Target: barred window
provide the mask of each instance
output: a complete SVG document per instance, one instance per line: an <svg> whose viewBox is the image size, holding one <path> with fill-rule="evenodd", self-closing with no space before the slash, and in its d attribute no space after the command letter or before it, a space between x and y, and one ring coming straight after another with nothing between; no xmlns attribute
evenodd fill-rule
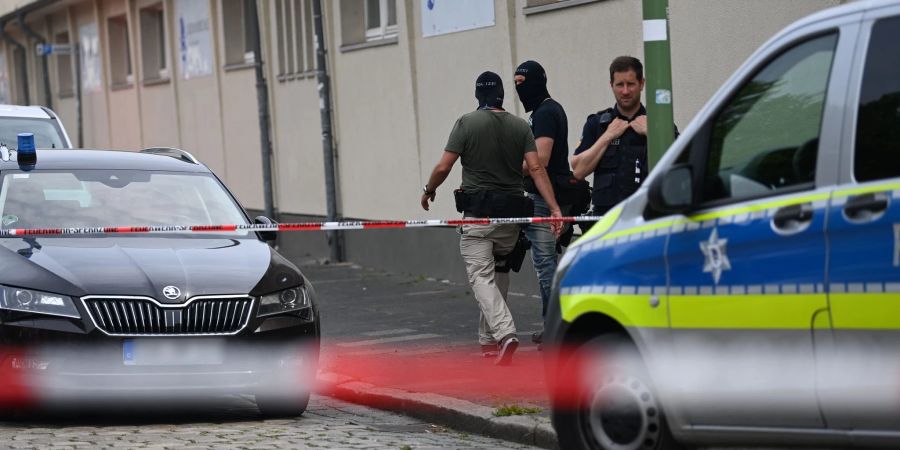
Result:
<svg viewBox="0 0 900 450"><path fill-rule="evenodd" d="M275 6L277 41L278 73L278 81L288 81L311 73L315 70L316 60L313 32L313 13L311 0L276 0Z"/></svg>

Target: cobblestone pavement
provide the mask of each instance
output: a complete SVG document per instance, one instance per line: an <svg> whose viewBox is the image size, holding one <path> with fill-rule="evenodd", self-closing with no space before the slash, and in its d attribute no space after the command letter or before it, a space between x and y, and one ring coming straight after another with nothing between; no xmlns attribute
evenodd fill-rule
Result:
<svg viewBox="0 0 900 450"><path fill-rule="evenodd" d="M339 448L343 449L368 448L416 449L437 448L483 449L534 448L482 436L462 433L407 417L347 403L327 397L314 396L306 413L300 418L269 420L261 419L250 397L231 397L205 406L202 412L197 407L151 412L118 411L99 414L63 413L23 416L0 421L0 447L13 449L120 448L169 448L202 449L242 448L255 449L309 448Z"/></svg>

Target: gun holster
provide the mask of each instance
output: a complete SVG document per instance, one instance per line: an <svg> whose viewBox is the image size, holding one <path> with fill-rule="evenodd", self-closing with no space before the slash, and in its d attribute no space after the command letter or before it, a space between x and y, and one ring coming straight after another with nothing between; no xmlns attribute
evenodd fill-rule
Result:
<svg viewBox="0 0 900 450"><path fill-rule="evenodd" d="M507 273L511 270L515 272L519 272L525 257L526 253L531 247L531 243L527 238L524 231L520 229L516 244L515 245L511 252L505 255L495 255L495 272Z"/></svg>
<svg viewBox="0 0 900 450"><path fill-rule="evenodd" d="M466 192L458 188L454 193L456 207L459 212L470 213L473 217L484 218L530 217L534 215L534 201L523 195L517 195L501 192L483 191Z"/></svg>

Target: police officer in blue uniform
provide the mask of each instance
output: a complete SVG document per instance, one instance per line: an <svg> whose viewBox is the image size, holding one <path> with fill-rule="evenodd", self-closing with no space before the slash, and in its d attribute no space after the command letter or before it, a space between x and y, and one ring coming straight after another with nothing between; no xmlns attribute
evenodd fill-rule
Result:
<svg viewBox="0 0 900 450"><path fill-rule="evenodd" d="M641 92L644 86L643 67L639 59L628 56L621 56L614 59L609 69L611 87L617 103L612 107L589 115L583 128L582 137L571 161L575 177L581 179L592 173L594 174L592 193L593 214L602 215L618 203L633 194L645 179L649 170L647 148L647 125L646 110L641 102Z"/></svg>

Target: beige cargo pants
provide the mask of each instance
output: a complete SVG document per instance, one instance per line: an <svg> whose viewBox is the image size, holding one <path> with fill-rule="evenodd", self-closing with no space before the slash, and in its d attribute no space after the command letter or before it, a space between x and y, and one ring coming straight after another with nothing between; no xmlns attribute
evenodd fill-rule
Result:
<svg viewBox="0 0 900 450"><path fill-rule="evenodd" d="M495 344L507 335L516 332L514 321L506 301L509 284L509 273L495 273L495 255L504 255L510 253L515 245L520 228L518 224L498 224L494 225L463 225L460 229L460 252L465 262L470 285L481 310L478 332L479 343L483 345Z"/></svg>

